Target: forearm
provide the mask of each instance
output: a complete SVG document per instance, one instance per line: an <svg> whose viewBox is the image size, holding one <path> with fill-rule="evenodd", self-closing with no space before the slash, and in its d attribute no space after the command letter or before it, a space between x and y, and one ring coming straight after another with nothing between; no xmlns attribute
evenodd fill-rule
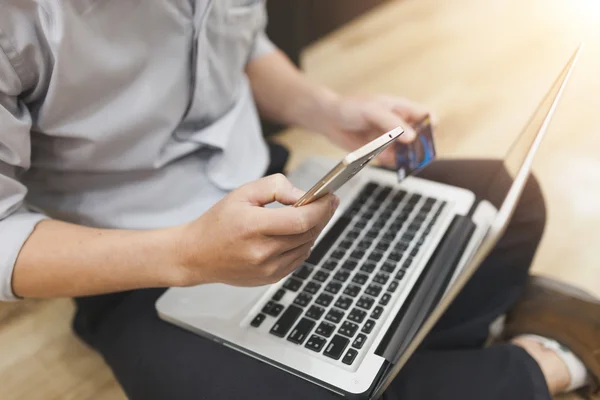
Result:
<svg viewBox="0 0 600 400"><path fill-rule="evenodd" d="M148 231L109 230L89 228L53 220L47 220L39 223L20 251L13 274L13 291L17 296L42 298L51 297L72 297L151 287L163 287L183 284L184 278L176 263L177 253L176 228Z"/></svg>
<svg viewBox="0 0 600 400"><path fill-rule="evenodd" d="M254 96L261 115L274 121L288 125L297 126L310 130L325 133L327 126L325 118L331 109L337 106L338 96L332 91L323 86L310 81L297 69L281 51L274 51L262 57L252 60L248 65L246 71L251 83Z"/></svg>

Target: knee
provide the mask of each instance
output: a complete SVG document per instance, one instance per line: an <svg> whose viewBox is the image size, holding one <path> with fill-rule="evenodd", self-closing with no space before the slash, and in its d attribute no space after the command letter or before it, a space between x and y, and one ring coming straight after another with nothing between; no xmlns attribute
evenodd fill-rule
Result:
<svg viewBox="0 0 600 400"><path fill-rule="evenodd" d="M543 193L539 180L532 173L528 179L525 186L518 205L515 211L514 219L517 224L525 224L541 236L544 230L546 223L547 212L545 199Z"/></svg>

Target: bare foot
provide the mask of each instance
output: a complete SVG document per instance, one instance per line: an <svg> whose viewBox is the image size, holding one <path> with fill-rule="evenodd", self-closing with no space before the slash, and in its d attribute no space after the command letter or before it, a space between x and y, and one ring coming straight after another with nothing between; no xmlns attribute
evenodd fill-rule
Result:
<svg viewBox="0 0 600 400"><path fill-rule="evenodd" d="M566 364L562 360L554 351L545 347L537 341L524 337L516 337L510 342L523 348L536 360L542 371L548 385L551 394L554 395L564 392L570 384L571 378L569 371Z"/></svg>

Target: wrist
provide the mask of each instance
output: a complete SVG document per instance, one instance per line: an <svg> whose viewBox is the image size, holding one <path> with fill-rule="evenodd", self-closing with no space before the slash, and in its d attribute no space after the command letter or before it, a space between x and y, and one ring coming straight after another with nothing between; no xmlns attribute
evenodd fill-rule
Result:
<svg viewBox="0 0 600 400"><path fill-rule="evenodd" d="M292 104L288 111L289 118L293 124L305 129L328 136L334 124L339 111L340 96L333 91L323 86L317 85L311 85L306 88L306 92L302 95L296 97L296 101Z"/></svg>
<svg viewBox="0 0 600 400"><path fill-rule="evenodd" d="M190 260L190 246L187 242L186 225L182 225L163 229L154 232L155 236L152 242L157 253L153 258L158 268L158 276L161 281L160 286L165 287L183 287L201 283L192 271Z"/></svg>

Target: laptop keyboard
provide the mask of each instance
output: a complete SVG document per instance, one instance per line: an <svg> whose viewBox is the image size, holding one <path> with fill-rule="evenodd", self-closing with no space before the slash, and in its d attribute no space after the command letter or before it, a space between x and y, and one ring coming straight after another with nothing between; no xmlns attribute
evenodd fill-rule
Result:
<svg viewBox="0 0 600 400"><path fill-rule="evenodd" d="M378 184L370 181L363 189L345 213L336 222L313 250L310 256L281 286L249 324L256 328L268 323L270 334L320 355L352 365L370 337L376 335L393 302L423 244L433 228L446 203L436 199Z"/></svg>

